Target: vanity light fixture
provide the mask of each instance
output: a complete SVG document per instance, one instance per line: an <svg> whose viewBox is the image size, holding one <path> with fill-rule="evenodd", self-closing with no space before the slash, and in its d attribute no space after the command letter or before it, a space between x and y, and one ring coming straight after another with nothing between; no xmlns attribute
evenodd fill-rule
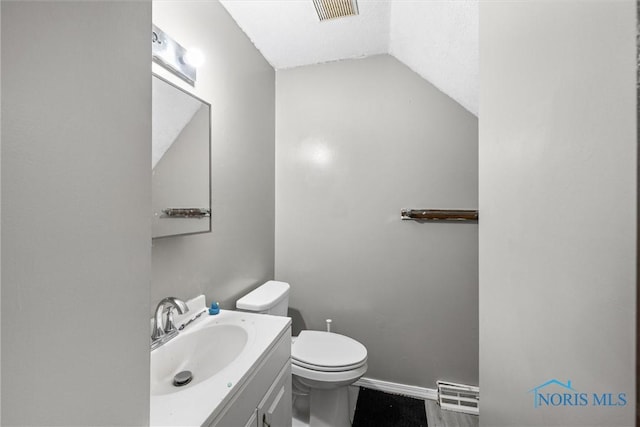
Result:
<svg viewBox="0 0 640 427"><path fill-rule="evenodd" d="M187 60L187 57L192 56L185 48L174 40L167 34L159 28L152 24L152 58L153 60L193 86L196 80L196 65L194 65ZM200 66L204 58L201 54L201 58Z"/></svg>
<svg viewBox="0 0 640 427"><path fill-rule="evenodd" d="M314 5L320 21L342 17L358 15L359 14L357 0L313 0Z"/></svg>

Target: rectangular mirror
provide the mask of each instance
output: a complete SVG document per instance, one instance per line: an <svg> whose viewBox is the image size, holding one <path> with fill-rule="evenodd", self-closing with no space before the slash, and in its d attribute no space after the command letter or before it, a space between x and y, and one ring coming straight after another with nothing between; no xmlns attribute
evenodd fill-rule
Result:
<svg viewBox="0 0 640 427"><path fill-rule="evenodd" d="M152 238L199 233L211 232L210 149L211 128L210 121L210 104L181 89L168 81L154 74L152 80L152 205L153 212Z"/></svg>

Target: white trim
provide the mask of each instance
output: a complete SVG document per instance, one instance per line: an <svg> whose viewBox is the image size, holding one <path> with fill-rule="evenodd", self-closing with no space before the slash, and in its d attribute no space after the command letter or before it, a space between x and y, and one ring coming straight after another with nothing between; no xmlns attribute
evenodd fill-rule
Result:
<svg viewBox="0 0 640 427"><path fill-rule="evenodd" d="M355 386L360 386L371 389L412 397L420 399L438 400L438 394L436 389L427 388L379 380L363 377L353 384Z"/></svg>

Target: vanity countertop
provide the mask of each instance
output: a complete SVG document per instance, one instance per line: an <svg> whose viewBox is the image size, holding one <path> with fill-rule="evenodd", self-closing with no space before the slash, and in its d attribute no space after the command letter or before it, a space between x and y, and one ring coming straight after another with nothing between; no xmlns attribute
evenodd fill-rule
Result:
<svg viewBox="0 0 640 427"><path fill-rule="evenodd" d="M154 393L153 384L150 399L150 426L199 426L215 418L241 388L243 384L258 368L262 360L289 329L291 318L225 310L221 310L218 315L205 314L181 331L178 337L166 344L168 348L163 351L171 351L170 346L178 346L187 341L180 337L187 338L187 334L195 334L206 328L217 325L232 325L243 328L247 334L247 341L237 357L221 370L205 380L195 381L198 368L185 365L179 370L186 369L195 371L193 383L169 393ZM154 352L162 350L164 346L151 352L151 369L154 369ZM225 342L220 342L215 345L224 346Z"/></svg>

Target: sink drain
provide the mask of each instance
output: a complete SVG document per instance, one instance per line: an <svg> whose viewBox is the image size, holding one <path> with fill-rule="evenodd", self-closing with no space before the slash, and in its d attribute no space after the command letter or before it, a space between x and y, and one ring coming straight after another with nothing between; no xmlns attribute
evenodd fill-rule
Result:
<svg viewBox="0 0 640 427"><path fill-rule="evenodd" d="M174 376L173 383L174 386L179 387L189 384L193 378L192 372L187 370L186 371L182 371L178 373Z"/></svg>

